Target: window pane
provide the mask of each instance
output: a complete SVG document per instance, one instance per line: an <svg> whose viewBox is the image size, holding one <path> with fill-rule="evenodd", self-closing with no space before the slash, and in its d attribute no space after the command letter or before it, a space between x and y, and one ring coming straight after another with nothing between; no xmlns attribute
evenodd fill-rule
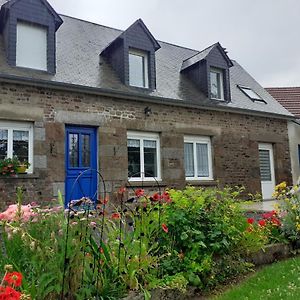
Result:
<svg viewBox="0 0 300 300"><path fill-rule="evenodd" d="M0 159L5 159L7 157L8 141L8 130L2 129L0 129Z"/></svg>
<svg viewBox="0 0 300 300"><path fill-rule="evenodd" d="M260 169L261 180L264 181L271 181L271 174L270 155L270 151L268 150L259 150Z"/></svg>
<svg viewBox="0 0 300 300"><path fill-rule="evenodd" d="M247 88L241 88L251 99L260 100L262 100L261 97L252 90Z"/></svg>
<svg viewBox="0 0 300 300"><path fill-rule="evenodd" d="M145 177L157 177L157 156L156 141L154 141L144 140L144 163Z"/></svg>
<svg viewBox="0 0 300 300"><path fill-rule="evenodd" d="M81 136L82 142L82 146L81 161L82 167L90 167L90 135L86 134L82 134Z"/></svg>
<svg viewBox="0 0 300 300"><path fill-rule="evenodd" d="M212 72L211 70L210 74L211 88L211 98L220 99L221 99L221 74L216 72Z"/></svg>
<svg viewBox="0 0 300 300"><path fill-rule="evenodd" d="M79 149L78 144L78 134L69 134L69 163L70 167L78 167L79 165L79 159L78 153Z"/></svg>
<svg viewBox="0 0 300 300"><path fill-rule="evenodd" d="M27 67L35 69L43 70L47 70L47 28L40 26L32 25L28 23L18 22L17 27L17 32L16 55L16 65L22 67Z"/></svg>
<svg viewBox="0 0 300 300"><path fill-rule="evenodd" d="M129 57L129 77L130 85L140 87L145 87L145 59L143 56L139 55L131 54L130 52Z"/></svg>
<svg viewBox="0 0 300 300"><path fill-rule="evenodd" d="M17 156L20 161L27 161L28 163L29 157L29 133L28 131L24 131L14 130L13 133L13 156Z"/></svg>
<svg viewBox="0 0 300 300"><path fill-rule="evenodd" d="M194 156L193 147L193 143L184 143L184 159L185 173L186 177L194 177Z"/></svg>
<svg viewBox="0 0 300 300"><path fill-rule="evenodd" d="M135 177L141 177L140 157L140 141L135 139L128 139L127 143L128 151L128 176L130 177L134 176Z"/></svg>
<svg viewBox="0 0 300 300"><path fill-rule="evenodd" d="M209 177L209 170L208 151L208 145L206 144L198 144L197 142L196 147L197 166L197 176L200 177Z"/></svg>

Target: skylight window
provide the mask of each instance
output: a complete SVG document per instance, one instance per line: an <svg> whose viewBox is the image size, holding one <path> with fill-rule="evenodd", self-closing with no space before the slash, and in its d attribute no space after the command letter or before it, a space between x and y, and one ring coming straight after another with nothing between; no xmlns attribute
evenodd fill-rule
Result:
<svg viewBox="0 0 300 300"><path fill-rule="evenodd" d="M257 102L261 102L266 104L266 101L265 101L255 92L250 88L246 87L239 86L240 90L245 94L252 100L256 102L257 100Z"/></svg>

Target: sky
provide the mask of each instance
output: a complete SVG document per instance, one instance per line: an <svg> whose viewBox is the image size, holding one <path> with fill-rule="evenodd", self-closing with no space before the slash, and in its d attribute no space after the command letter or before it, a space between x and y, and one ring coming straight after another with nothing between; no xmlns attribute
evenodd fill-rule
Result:
<svg viewBox="0 0 300 300"><path fill-rule="evenodd" d="M124 30L140 17L156 39L194 49L201 50L216 42L220 42L223 47L227 49L229 57L236 60L264 87L285 86L300 86L300 0L146 0L47 0L58 13L74 17L115 28Z"/></svg>

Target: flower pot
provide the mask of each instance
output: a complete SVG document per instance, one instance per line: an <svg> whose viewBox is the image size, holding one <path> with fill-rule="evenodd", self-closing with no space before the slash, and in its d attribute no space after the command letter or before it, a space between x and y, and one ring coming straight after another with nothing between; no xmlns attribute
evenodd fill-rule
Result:
<svg viewBox="0 0 300 300"><path fill-rule="evenodd" d="M23 172L23 174L28 172L26 172L27 168L27 165L19 165L17 168L17 173L22 174Z"/></svg>

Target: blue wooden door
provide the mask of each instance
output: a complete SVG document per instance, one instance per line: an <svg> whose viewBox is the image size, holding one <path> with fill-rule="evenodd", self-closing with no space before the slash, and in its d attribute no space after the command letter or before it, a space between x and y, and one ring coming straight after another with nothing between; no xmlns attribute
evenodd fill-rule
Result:
<svg viewBox="0 0 300 300"><path fill-rule="evenodd" d="M97 147L96 128L88 127L66 126L66 147L65 164L66 168L65 191L65 204L72 200L77 200L83 197L88 197L96 203L97 197Z"/></svg>

